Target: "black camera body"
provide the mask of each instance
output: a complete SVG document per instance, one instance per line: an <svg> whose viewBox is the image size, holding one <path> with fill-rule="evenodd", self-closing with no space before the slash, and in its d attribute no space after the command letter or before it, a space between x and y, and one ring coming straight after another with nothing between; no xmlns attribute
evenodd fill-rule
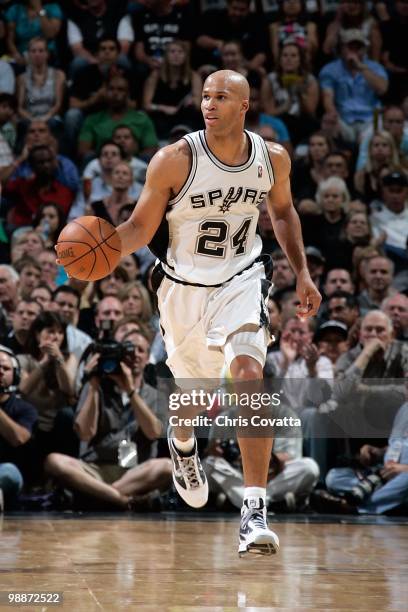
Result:
<svg viewBox="0 0 408 612"><path fill-rule="evenodd" d="M114 340L103 340L94 344L93 352L98 353L100 355L96 371L97 375L100 376L111 374L119 374L121 371L121 363L127 358L129 361L134 355L134 346L131 342L127 341L120 343Z"/></svg>

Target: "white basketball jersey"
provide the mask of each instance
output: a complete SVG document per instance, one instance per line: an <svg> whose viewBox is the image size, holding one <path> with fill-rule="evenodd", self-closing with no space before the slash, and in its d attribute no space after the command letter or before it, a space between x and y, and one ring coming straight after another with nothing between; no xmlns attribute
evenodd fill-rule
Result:
<svg viewBox="0 0 408 612"><path fill-rule="evenodd" d="M249 147L249 159L241 166L229 166L221 162L209 149L204 131L198 131L184 136L191 149L192 161L190 173L183 187L177 196L170 201L166 216L169 240L162 267L170 276L188 283L212 286L225 282L250 265L261 254L262 240L256 232L259 213L258 207L265 198L274 182L273 170L265 143L259 135L246 131Z"/></svg>

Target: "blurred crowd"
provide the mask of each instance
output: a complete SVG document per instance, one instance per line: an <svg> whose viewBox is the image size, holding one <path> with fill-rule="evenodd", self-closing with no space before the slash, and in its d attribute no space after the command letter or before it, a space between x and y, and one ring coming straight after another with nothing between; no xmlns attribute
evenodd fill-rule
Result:
<svg viewBox="0 0 408 612"><path fill-rule="evenodd" d="M268 350L265 378L285 380L285 413L301 415L303 436L277 438L271 460L268 488L269 509L378 514L401 511L408 503L408 402L404 380L408 375L408 56L402 52L408 30L408 2L404 0L82 0L52 2L0 0L0 508L175 509L183 507L172 489L170 461L164 440L169 412L156 381L169 377L151 277L155 260L147 248L125 258L110 276L92 284L69 279L55 263L54 243L68 220L91 213L118 225L129 217L142 190L148 161L160 147L176 141L186 133L203 128L200 106L202 81L220 67L243 73L250 84L250 105L245 127L283 145L292 159L291 179L294 202L300 217L310 272L324 298L318 319L304 323L295 317L297 299L294 273L276 241L265 205L260 207L259 228L266 254L272 254L274 266L268 309L273 340ZM212 430L199 442L210 484L213 507L224 510L240 508L243 489L241 458L234 434ZM363 415L374 414L379 406L388 413L385 425L352 436L350 426Z"/></svg>

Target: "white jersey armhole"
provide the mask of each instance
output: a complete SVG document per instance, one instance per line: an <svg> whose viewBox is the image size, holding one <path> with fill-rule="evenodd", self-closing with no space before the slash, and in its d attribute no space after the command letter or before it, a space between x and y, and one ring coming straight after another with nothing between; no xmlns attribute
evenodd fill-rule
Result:
<svg viewBox="0 0 408 612"><path fill-rule="evenodd" d="M195 177L197 169L197 150L193 139L187 134L182 139L186 141L190 148L192 158L190 170L188 175L181 189L177 195L169 201L168 206L172 207L178 203L185 195L189 189Z"/></svg>

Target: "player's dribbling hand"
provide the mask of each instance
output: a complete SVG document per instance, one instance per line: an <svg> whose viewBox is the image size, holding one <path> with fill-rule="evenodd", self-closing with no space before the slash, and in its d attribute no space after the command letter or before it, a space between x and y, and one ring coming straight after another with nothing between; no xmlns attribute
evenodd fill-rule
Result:
<svg viewBox="0 0 408 612"><path fill-rule="evenodd" d="M305 270L297 276L296 292L301 303L297 307L297 316L302 320L316 315L318 311L322 298L320 293L311 278L308 270Z"/></svg>

